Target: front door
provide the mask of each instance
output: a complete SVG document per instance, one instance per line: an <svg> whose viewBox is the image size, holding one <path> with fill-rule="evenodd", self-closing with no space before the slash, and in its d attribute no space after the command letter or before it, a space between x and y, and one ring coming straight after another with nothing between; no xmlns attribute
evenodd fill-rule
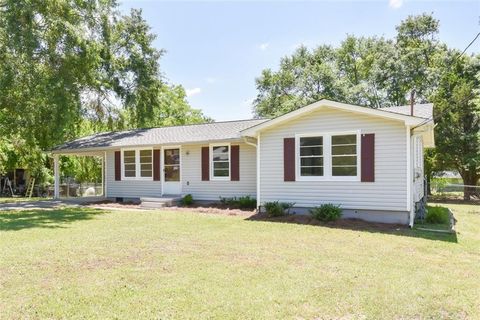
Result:
<svg viewBox="0 0 480 320"><path fill-rule="evenodd" d="M181 186L181 161L180 148L163 148L163 195L177 195L181 194L182 187Z"/></svg>

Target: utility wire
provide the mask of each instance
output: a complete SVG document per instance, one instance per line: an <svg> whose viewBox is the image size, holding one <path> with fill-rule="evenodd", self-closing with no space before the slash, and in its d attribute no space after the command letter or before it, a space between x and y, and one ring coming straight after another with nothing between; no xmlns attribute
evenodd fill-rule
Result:
<svg viewBox="0 0 480 320"><path fill-rule="evenodd" d="M461 53L453 59L453 60L450 64L450 66L453 66L455 62L459 59L478 38L480 35L480 31ZM412 130L423 125L424 124L434 119L433 115L432 113L432 117L424 120L418 125L412 128ZM448 109L449 106L447 106L437 117L437 119L441 117Z"/></svg>

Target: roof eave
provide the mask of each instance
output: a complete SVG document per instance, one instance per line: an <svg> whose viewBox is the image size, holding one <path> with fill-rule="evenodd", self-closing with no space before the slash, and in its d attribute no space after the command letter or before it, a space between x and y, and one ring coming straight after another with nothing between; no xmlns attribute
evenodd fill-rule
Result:
<svg viewBox="0 0 480 320"><path fill-rule="evenodd" d="M182 145L190 145L210 143L215 143L223 141L228 142L239 142L243 141L241 136L237 138L232 138L214 139L198 141L191 141L160 143L138 144L129 145L113 146L106 146L98 147L84 148L66 149L68 148L60 149L54 149L47 152L53 155L55 154L60 155L79 155L87 153L115 150L131 148L143 148L157 146Z"/></svg>

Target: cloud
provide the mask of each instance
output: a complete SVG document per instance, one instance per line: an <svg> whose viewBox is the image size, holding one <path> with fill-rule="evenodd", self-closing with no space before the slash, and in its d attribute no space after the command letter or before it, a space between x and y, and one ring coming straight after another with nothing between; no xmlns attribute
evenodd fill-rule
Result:
<svg viewBox="0 0 480 320"><path fill-rule="evenodd" d="M263 51L267 50L270 44L267 42L265 43L263 43L259 45L259 49Z"/></svg>
<svg viewBox="0 0 480 320"><path fill-rule="evenodd" d="M399 8L403 5L403 0L389 0L389 6L394 9L398 9Z"/></svg>
<svg viewBox="0 0 480 320"><path fill-rule="evenodd" d="M186 88L186 93L187 97L188 97L199 94L202 91L201 88L195 87L197 88L187 89Z"/></svg>
<svg viewBox="0 0 480 320"><path fill-rule="evenodd" d="M208 77L204 79L206 80L205 81L210 84L212 84L218 81L217 80L217 79L213 77Z"/></svg>

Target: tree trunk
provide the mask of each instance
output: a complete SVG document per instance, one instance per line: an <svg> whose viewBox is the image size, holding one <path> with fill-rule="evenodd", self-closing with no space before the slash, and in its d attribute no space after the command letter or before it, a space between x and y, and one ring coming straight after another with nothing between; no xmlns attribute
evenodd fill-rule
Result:
<svg viewBox="0 0 480 320"><path fill-rule="evenodd" d="M426 174L426 178L427 190L427 195L430 196L432 195L431 190L431 178L432 174L430 173L431 174Z"/></svg>
<svg viewBox="0 0 480 320"><path fill-rule="evenodd" d="M477 186L478 181L480 177L475 172L466 171L462 172L461 173L461 174L464 186L464 200L468 201L472 199L472 197L475 198L480 198L480 190L479 192L480 187Z"/></svg>

